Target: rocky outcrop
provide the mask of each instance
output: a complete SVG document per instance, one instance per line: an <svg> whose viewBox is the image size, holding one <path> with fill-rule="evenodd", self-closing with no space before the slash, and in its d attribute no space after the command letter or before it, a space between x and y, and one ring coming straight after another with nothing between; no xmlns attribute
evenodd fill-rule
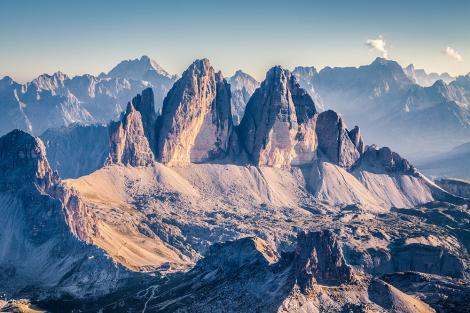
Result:
<svg viewBox="0 0 470 313"><path fill-rule="evenodd" d="M397 174L415 175L417 172L415 168L405 159L398 154L392 151L387 147L378 148L375 144L370 146L367 146L359 161L357 166L369 171L381 173Z"/></svg>
<svg viewBox="0 0 470 313"><path fill-rule="evenodd" d="M156 117L154 98L154 94L152 88L147 88L141 92L143 94L139 94L134 97L131 102L135 109L140 113L144 130L145 135L150 143L151 148L153 147L155 140L155 124L157 116Z"/></svg>
<svg viewBox="0 0 470 313"><path fill-rule="evenodd" d="M330 231L300 234L296 253L286 253L273 263L269 251L263 240L252 238L245 238L214 245L204 258L199 261L193 269L180 275L169 276L167 280L149 300L146 308L151 311L178 312L182 311L197 312L341 312L357 311L406 313L423 312L429 313L434 311L429 306L417 299L407 295L396 288L378 279L357 276L349 266L345 264L339 244ZM138 296L128 300L128 307L132 307L140 302ZM307 288L304 278L308 281Z"/></svg>
<svg viewBox="0 0 470 313"><path fill-rule="evenodd" d="M363 153L365 148L363 140L361 135L360 130L358 126L355 126L352 130L348 131L348 135L354 145L359 153L360 154L362 154Z"/></svg>
<svg viewBox="0 0 470 313"><path fill-rule="evenodd" d="M346 168L351 167L360 158L360 152L363 148L363 144L358 127L349 132L348 131L344 122L340 115L332 110L328 110L319 114L316 126L316 132L318 139L318 150L328 161Z"/></svg>
<svg viewBox="0 0 470 313"><path fill-rule="evenodd" d="M289 71L278 66L269 70L265 80L255 92L248 102L244 116L239 126L239 133L240 144L247 153L249 161L254 164L278 167L287 167L291 165L298 165L305 164L314 159L317 141L313 130L315 125L316 109L314 103L306 91L301 88Z"/></svg>
<svg viewBox="0 0 470 313"><path fill-rule="evenodd" d="M267 243L260 239L255 237L246 237L239 240L231 241L223 243L216 243L211 246L204 258L197 264L206 271L217 270L221 271L227 274L238 271L241 267L249 265L254 267L259 266L268 266L279 261L279 257L276 251L270 247Z"/></svg>
<svg viewBox="0 0 470 313"><path fill-rule="evenodd" d="M150 148L149 141L145 135L145 131L141 113L135 109L133 104L129 103L126 111L122 116L121 120L116 122L111 122L109 126L109 155L106 161L106 164L121 164L135 166L144 166L153 164L154 160L154 156Z"/></svg>
<svg viewBox="0 0 470 313"><path fill-rule="evenodd" d="M225 157L229 147L229 141L232 131L232 120L230 98L230 88L220 72L216 73L206 58L194 62L183 74L181 79L176 82L164 101L162 113L157 120L156 153L157 159L163 163L171 165L183 165L191 162L196 163L207 162Z"/></svg>
<svg viewBox="0 0 470 313"><path fill-rule="evenodd" d="M331 286L338 286L342 284L350 284L355 282L353 269L347 264L344 258L341 247L334 234L328 230L323 231L306 233L300 232L297 238L297 245L295 255L295 266L297 281L302 291L306 292L311 289L313 285L317 284Z"/></svg>

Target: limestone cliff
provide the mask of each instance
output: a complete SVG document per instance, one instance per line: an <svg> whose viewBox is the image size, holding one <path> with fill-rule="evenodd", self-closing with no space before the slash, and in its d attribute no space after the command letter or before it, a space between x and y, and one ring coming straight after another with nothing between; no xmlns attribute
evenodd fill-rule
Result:
<svg viewBox="0 0 470 313"><path fill-rule="evenodd" d="M319 114L316 126L316 132L318 139L318 147L320 154L328 160L328 161L346 168L348 168L354 164L359 158L363 145L358 129L348 132L345 123L339 114L331 110L328 110Z"/></svg>
<svg viewBox="0 0 470 313"><path fill-rule="evenodd" d="M277 167L287 167L291 165L298 165L307 163L314 159L317 142L314 132L316 109L312 100L305 90L301 89L295 79L289 71L278 66L269 70L265 80L255 92L248 102L244 116L239 126L239 132L240 144L247 153L249 161L256 165L263 165Z"/></svg>
<svg viewBox="0 0 470 313"><path fill-rule="evenodd" d="M164 101L162 113L157 119L156 132L156 152L157 158L160 162L171 165L183 165L191 162L200 163L222 158L226 155L232 130L232 120L230 102L230 88L220 72L216 73L206 58L194 62L183 74L181 79L176 82Z"/></svg>
<svg viewBox="0 0 470 313"><path fill-rule="evenodd" d="M122 116L121 120L116 122L111 122L109 126L109 155L106 161L106 164L121 164L135 166L144 166L152 164L154 161L154 157L147 138L145 135L145 131L141 113L135 109L133 104L129 103L125 112Z"/></svg>

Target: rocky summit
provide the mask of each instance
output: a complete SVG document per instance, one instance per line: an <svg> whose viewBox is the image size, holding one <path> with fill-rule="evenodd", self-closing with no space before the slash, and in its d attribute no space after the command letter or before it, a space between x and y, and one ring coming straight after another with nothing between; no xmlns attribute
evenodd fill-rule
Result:
<svg viewBox="0 0 470 313"><path fill-rule="evenodd" d="M230 96L230 87L219 71L217 74L206 58L196 61L187 69L169 92L164 101L162 113L157 119L156 130L156 151L158 160L166 164L175 164L199 163L223 157L228 150L232 127Z"/></svg>
<svg viewBox="0 0 470 313"><path fill-rule="evenodd" d="M263 165L281 167L289 166L293 163L300 164L311 161L314 157L317 141L312 125L315 125L317 111L314 103L305 90L301 89L295 79L289 71L275 66L266 74L266 78L247 103L245 114L238 128L240 144L246 153L249 161L256 165Z"/></svg>
<svg viewBox="0 0 470 313"><path fill-rule="evenodd" d="M96 125L71 125L47 130L38 138L20 130L14 130L0 138L0 212L3 222L0 231L0 292L5 299L0 301L0 311L91 312L468 312L470 307L463 299L470 294L470 260L468 182L461 180L432 180L406 159L389 148L371 144L358 126L349 129L340 112L320 109L311 94L317 90L303 75L316 79L334 70L325 69L318 73L312 68L297 68L293 73L279 66L272 67L259 85L239 71L228 81L205 58L192 63L166 94L161 111L157 107L156 88L147 86L128 97L126 107L116 119ZM126 61L108 74L109 81L128 75L140 80L168 74L149 59ZM37 88L56 94L64 90L68 77L58 74L36 80ZM233 116L234 95L240 91L247 106L238 125ZM382 69L400 82L400 68L379 58L371 68ZM9 88L15 84L5 78L2 83ZM244 84L252 84L253 90L245 89ZM237 105L244 106L238 93ZM380 93L389 88L381 85Z"/></svg>

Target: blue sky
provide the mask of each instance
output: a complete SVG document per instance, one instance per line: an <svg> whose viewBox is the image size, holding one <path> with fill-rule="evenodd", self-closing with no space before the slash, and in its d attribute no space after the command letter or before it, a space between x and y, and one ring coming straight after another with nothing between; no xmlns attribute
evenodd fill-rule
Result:
<svg viewBox="0 0 470 313"><path fill-rule="evenodd" d="M313 1L296 0L184 1L177 0L165 1L94 1L90 0L68 1L1 0L0 5L0 76L8 75L19 81L25 81L44 73L50 73L60 70L70 75L107 71L120 61L147 54L171 73L181 73L195 58L208 57L213 65L227 76L240 68L261 80L269 67L280 64L290 69L297 65L312 65L318 68L326 66L355 66L369 63L382 53L365 45L366 40L382 38L389 58L399 61L403 66L412 63L417 67L439 72L447 71L454 75L470 73L470 1L462 0L436 1L432 0L410 1ZM453 56L443 53L448 46L454 50Z"/></svg>

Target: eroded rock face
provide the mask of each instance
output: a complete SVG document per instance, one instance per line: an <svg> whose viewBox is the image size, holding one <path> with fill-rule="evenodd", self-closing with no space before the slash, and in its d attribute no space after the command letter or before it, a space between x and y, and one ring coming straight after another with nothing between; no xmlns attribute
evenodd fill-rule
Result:
<svg viewBox="0 0 470 313"><path fill-rule="evenodd" d="M121 120L117 122L111 122L109 126L109 134L110 138L109 145L109 155L106 161L106 164L121 164L135 166L144 166L152 164L154 161L154 157L149 144L147 137L146 137L141 113L135 109L133 104L129 103L126 111Z"/></svg>
<svg viewBox="0 0 470 313"><path fill-rule="evenodd" d="M278 261L279 257L276 251L270 247L267 243L260 239L255 237L246 237L238 240L221 243L216 243L210 247L208 252L198 265L206 271L217 269L226 273L237 271L243 266L249 265L254 267L259 266L267 266Z"/></svg>
<svg viewBox="0 0 470 313"><path fill-rule="evenodd" d="M340 115L332 110L328 110L319 114L316 126L316 132L318 139L318 149L327 160L343 167L348 168L354 164L359 159L363 144L359 133L359 129L354 129L349 133L344 122Z"/></svg>
<svg viewBox="0 0 470 313"><path fill-rule="evenodd" d="M352 130L348 131L348 135L354 145L360 154L362 154L363 153L365 148L364 145L364 144L359 127L357 126L355 126Z"/></svg>
<svg viewBox="0 0 470 313"><path fill-rule="evenodd" d="M132 104L137 111L140 112L145 135L149 142L152 148L155 140L155 130L156 114L155 109L154 94L152 88L148 88L143 90L141 94L136 95L132 100Z"/></svg>
<svg viewBox="0 0 470 313"><path fill-rule="evenodd" d="M157 134L156 145L157 159L163 163L171 165L183 165L191 162L196 163L206 162L224 157L228 151L230 137L232 130L232 121L230 99L230 88L220 72L216 73L207 59L195 61L183 74L181 79L177 81L165 99L161 116L158 117L156 129Z"/></svg>
<svg viewBox="0 0 470 313"><path fill-rule="evenodd" d="M354 275L353 270L345 261L341 247L334 234L328 230L317 232L299 233L297 239L297 244L295 256L295 264L297 281L302 291L308 291L313 285L317 284L335 286L352 283L354 282Z"/></svg>
<svg viewBox="0 0 470 313"><path fill-rule="evenodd" d="M269 70L265 80L253 95L247 105L245 113L239 127L239 137L241 145L247 153L249 161L256 165L263 165L277 167L287 167L294 164L301 165L309 162L315 157L316 143L316 138L313 131L315 123L316 109L313 101L304 89L300 87L290 72L278 66Z"/></svg>

